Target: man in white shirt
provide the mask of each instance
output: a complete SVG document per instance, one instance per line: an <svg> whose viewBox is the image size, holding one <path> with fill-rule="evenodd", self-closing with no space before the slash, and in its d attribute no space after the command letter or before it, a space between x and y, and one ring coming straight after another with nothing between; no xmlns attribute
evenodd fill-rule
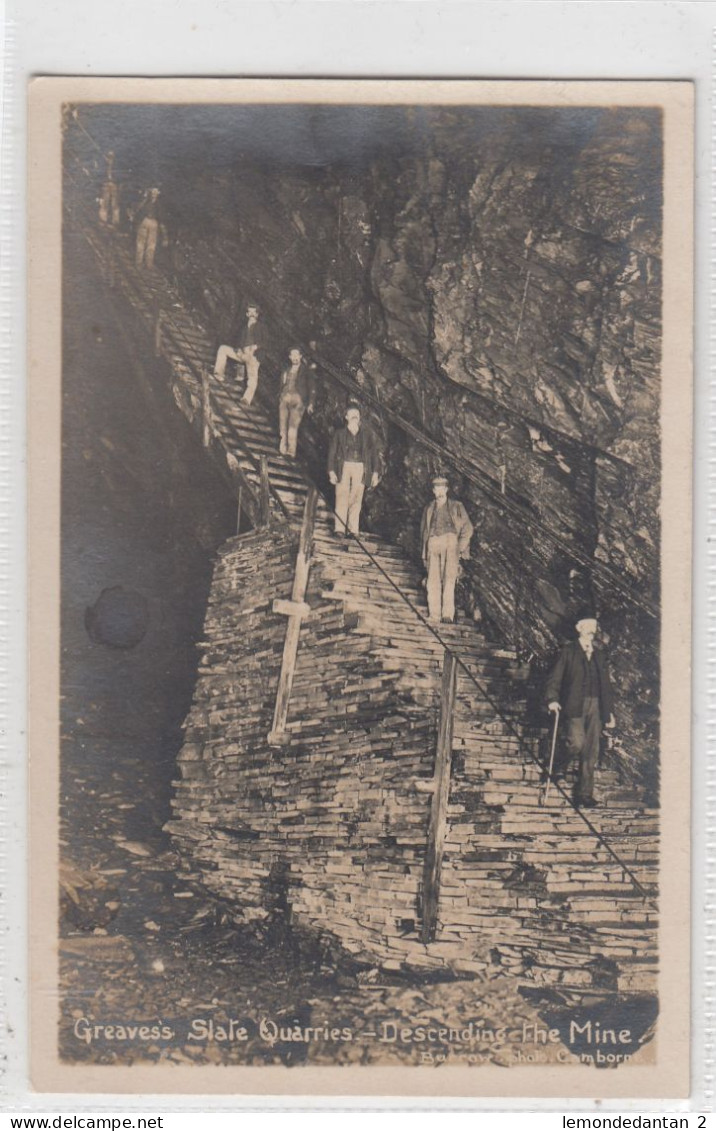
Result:
<svg viewBox="0 0 716 1131"><path fill-rule="evenodd" d="M340 535L358 535L360 531L360 516L365 491L376 487L380 481L382 469L382 454L373 430L362 424L360 407L354 403L350 403L345 414L346 425L333 432L329 445L328 472L330 481L335 487L335 532Z"/></svg>
<svg viewBox="0 0 716 1131"><path fill-rule="evenodd" d="M427 571L428 619L432 622L452 623L455 616L455 587L458 576L460 559L470 559L469 545L474 528L462 503L457 500L448 500L448 480L443 476L435 476L432 482L434 501L427 505L423 513L421 525L422 558Z"/></svg>

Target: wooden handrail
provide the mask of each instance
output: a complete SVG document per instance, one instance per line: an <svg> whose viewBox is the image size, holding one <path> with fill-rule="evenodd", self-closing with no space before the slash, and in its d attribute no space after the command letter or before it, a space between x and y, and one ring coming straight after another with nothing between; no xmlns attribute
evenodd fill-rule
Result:
<svg viewBox="0 0 716 1131"><path fill-rule="evenodd" d="M259 476L260 474L259 493L259 521L260 525L267 525L270 520L270 483L268 465L268 458L263 453L260 457Z"/></svg>
<svg viewBox="0 0 716 1131"><path fill-rule="evenodd" d="M421 940L426 944L435 940L439 904L440 882L445 834L447 825L447 812L450 786L454 712L457 675L457 662L454 653L445 651L443 664L439 720L431 807L423 885Z"/></svg>
<svg viewBox="0 0 716 1131"><path fill-rule="evenodd" d="M315 488L309 488L304 511L291 596L290 600L276 599L273 603L273 611L287 616L288 620L280 674L271 729L267 738L269 745L281 745L286 739L286 725L297 656L301 624L303 619L311 611L304 601L307 587L313 550L313 540L318 494Z"/></svg>

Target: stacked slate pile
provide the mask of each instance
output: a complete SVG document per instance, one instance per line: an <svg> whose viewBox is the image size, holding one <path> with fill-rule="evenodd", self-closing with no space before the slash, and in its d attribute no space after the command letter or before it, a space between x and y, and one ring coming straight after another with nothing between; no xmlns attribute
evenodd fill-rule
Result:
<svg viewBox="0 0 716 1131"><path fill-rule="evenodd" d="M306 599L312 611L302 624L297 665L287 724L288 740L280 749L268 745L286 627L286 618L272 612L273 599L290 594L296 550L295 534L277 526L230 541L219 559L207 617L205 648L195 700L187 723L175 803L178 819L170 827L200 867L208 886L224 899L234 900L241 919L267 918L282 883L288 887L283 897L297 917L331 930L353 949L384 951L397 919L414 916L421 870L428 800L405 789L405 782L430 772L436 713L413 701L403 688L401 671L382 668L370 635L356 633L359 616L321 594L327 583L320 559L314 564Z"/></svg>
<svg viewBox="0 0 716 1131"><path fill-rule="evenodd" d="M422 888L431 795L415 787L433 776L444 646L424 621L424 598L416 571L402 551L374 536L361 536L362 548L334 537L320 517L306 601L311 609L302 626L284 746L268 745L286 627L285 617L272 611L273 600L291 593L297 534L282 524L228 541L218 561L206 622L200 676L185 738L170 830L207 887L233 906L237 920L268 924L276 914L334 937L355 957L388 968L425 967L477 973L494 964L541 983L641 991L652 985L655 915L598 838L558 793L541 808L535 738L523 734L525 669L512 652L490 645L473 625L440 626L440 636L460 658L448 824L435 942L420 942ZM600 777L606 804L594 820L644 886L654 880L656 820L614 775Z"/></svg>
<svg viewBox="0 0 716 1131"><path fill-rule="evenodd" d="M614 770L600 769L597 778L601 808L589 813L590 828L568 802L566 794L552 785L545 807L538 805L541 772L517 722L509 735L496 733L473 682L463 675L459 678L454 740L453 773L441 901L442 939L464 958L466 950L475 949L475 970L480 969L489 939L491 958L513 972L543 984L648 991L656 989L655 933L657 916L654 901L658 864L658 811L645 809L639 792L619 779Z"/></svg>

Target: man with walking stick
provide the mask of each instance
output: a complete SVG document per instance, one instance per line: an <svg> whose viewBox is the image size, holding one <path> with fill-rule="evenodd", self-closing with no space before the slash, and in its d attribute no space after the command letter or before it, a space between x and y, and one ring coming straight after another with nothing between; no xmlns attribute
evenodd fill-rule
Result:
<svg viewBox="0 0 716 1131"><path fill-rule="evenodd" d="M546 696L549 710L555 715L548 780L562 775L573 758L580 759L573 795L575 805L582 808L593 808L599 804L594 797L594 776L598 758L600 737L603 727L611 729L616 725L612 705L612 690L605 656L595 644L598 622L593 613L587 612L579 617L575 625L578 639L565 645L547 681ZM566 729L566 752L555 761L556 734L561 718Z"/></svg>

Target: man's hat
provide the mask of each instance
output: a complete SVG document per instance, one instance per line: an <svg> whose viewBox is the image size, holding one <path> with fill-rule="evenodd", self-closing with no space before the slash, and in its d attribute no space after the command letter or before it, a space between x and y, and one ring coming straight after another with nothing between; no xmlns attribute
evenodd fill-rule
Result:
<svg viewBox="0 0 716 1131"><path fill-rule="evenodd" d="M432 486L448 486L449 484L448 480L445 476L437 475L432 478Z"/></svg>
<svg viewBox="0 0 716 1131"><path fill-rule="evenodd" d="M579 629L580 625L587 621L591 621L596 624L598 621L597 615L593 608L589 607L581 608L574 620L575 628Z"/></svg>

